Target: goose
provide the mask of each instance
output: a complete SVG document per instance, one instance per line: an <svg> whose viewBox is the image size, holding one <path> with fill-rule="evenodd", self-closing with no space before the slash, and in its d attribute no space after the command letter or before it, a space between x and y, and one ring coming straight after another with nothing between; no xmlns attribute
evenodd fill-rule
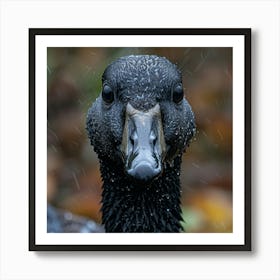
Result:
<svg viewBox="0 0 280 280"><path fill-rule="evenodd" d="M184 92L181 73L176 65L171 62L166 58L155 55L129 55L117 59L107 66L102 76L102 90L100 94L90 107L87 114L86 127L91 144L99 159L101 176L103 181L102 192L102 223L106 232L182 232L182 213L180 205L181 188L180 183L180 170L183 153L189 145L196 129L194 114L190 105L184 96Z"/></svg>

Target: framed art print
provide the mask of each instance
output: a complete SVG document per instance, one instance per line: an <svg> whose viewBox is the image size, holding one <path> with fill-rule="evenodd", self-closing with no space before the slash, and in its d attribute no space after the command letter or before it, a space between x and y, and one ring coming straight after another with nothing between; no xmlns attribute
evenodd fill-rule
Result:
<svg viewBox="0 0 280 280"><path fill-rule="evenodd" d="M29 29L29 113L30 182L29 189L29 249L33 251L86 250L216 250L238 250L251 251L251 49L251 29Z"/></svg>

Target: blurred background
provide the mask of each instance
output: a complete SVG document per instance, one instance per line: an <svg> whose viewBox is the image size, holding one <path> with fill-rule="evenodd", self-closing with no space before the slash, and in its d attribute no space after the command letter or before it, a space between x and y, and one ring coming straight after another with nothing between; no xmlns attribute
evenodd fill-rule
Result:
<svg viewBox="0 0 280 280"><path fill-rule="evenodd" d="M102 182L100 176L98 159L91 146L87 137L85 126L87 111L101 91L101 76L107 65L120 56L135 54L154 54L165 57L177 65L182 72L185 95L191 105L196 117L197 131L194 139L183 158L181 177L182 193L183 226L186 232L232 232L232 48L48 48L47 64L48 86L48 122L47 126L48 160L48 202L57 207L96 221L100 224L101 220L100 206Z"/></svg>

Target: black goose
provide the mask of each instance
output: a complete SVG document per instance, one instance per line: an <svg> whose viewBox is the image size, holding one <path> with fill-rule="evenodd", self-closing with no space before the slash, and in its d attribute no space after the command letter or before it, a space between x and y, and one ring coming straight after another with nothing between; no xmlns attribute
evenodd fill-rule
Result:
<svg viewBox="0 0 280 280"><path fill-rule="evenodd" d="M194 116L191 108L184 96L181 74L177 67L165 58L154 55L132 55L119 58L107 67L102 77L102 92L88 111L87 122L87 130L92 145L99 158L101 174L103 179L102 208L102 221L106 232L178 232L182 231L181 223L180 192L180 170L182 154L195 132L195 125Z"/></svg>

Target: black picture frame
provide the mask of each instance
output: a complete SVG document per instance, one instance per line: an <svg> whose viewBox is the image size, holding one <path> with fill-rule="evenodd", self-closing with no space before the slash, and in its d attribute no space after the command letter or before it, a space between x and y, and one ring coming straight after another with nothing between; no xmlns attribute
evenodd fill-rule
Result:
<svg viewBox="0 0 280 280"><path fill-rule="evenodd" d="M251 249L251 29L247 28L188 29L61 29L39 28L31 28L29 31L29 250L32 251L250 251ZM244 195L244 205L245 209L244 214L244 244L232 245L233 244L223 245L204 245L200 244L188 245L176 245L172 244L160 245L141 245L137 244L129 245L98 245L58 244L60 245L40 244L36 244L36 212L35 208L36 194L35 178L36 174L36 168L40 163L35 161L36 140L35 133L36 117L35 119L36 85L35 65L36 41L36 36L41 36L56 35L58 36L71 35L150 35L154 36L161 35L216 35L221 36L225 35L240 36L244 36L244 52L245 56L244 63L244 90L245 94L244 98L245 104L245 129L244 133L245 137L244 142L245 151L244 158L245 162Z"/></svg>

